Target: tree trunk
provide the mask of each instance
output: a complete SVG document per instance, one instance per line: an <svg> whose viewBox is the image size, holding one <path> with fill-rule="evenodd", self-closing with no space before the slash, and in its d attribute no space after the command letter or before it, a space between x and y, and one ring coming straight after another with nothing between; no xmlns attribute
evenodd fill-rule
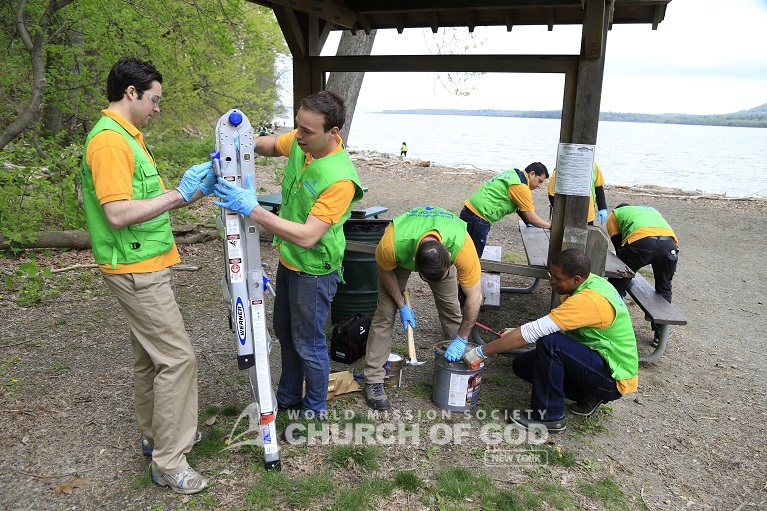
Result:
<svg viewBox="0 0 767 511"><path fill-rule="evenodd" d="M30 234L34 241L20 244L8 240L0 235L0 250L17 249L43 249L54 248L91 249L91 240L88 231L66 230L68 231L49 231ZM188 244L205 242L220 238L214 226L206 225L180 225L173 228L173 233L177 244Z"/></svg>
<svg viewBox="0 0 767 511"><path fill-rule="evenodd" d="M49 32L49 26L55 13L70 3L75 0L49 0L47 7L37 24L31 32L35 35L31 36L26 24L31 19L26 10L26 0L22 0L16 13L15 21L16 31L30 57L33 87L29 101L17 119L0 133L0 150L22 133L33 121L41 106L46 86L44 48L48 42Z"/></svg>
<svg viewBox="0 0 767 511"><path fill-rule="evenodd" d="M349 135L354 112L365 73L361 72L333 72L328 77L326 89L337 93L345 99L347 113L345 124L339 135L347 146L349 142ZM336 55L370 55L376 35L376 30L372 30L369 36L359 31L355 36L349 31L343 32Z"/></svg>

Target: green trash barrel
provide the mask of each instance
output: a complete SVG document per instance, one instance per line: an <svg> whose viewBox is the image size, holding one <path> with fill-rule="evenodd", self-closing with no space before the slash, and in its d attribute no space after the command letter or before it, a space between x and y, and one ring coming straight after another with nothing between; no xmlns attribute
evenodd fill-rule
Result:
<svg viewBox="0 0 767 511"><path fill-rule="evenodd" d="M378 273L374 254L351 251L347 249L344 253L343 264L344 271L343 276L345 283L338 285L337 291L331 305L331 323L336 324L358 313L373 315L377 305L378 283ZM370 219L351 219L346 221L343 228L346 239L373 244L378 244L390 220Z"/></svg>

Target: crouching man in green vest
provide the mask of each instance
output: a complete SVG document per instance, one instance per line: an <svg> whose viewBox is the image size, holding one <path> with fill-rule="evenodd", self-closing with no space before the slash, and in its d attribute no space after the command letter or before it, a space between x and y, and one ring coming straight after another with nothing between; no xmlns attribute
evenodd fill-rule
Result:
<svg viewBox="0 0 767 511"><path fill-rule="evenodd" d="M210 482L190 468L185 455L200 438L197 432L198 402L196 358L175 298L170 266L181 261L173 238L168 211L191 203L212 192L217 179L210 162L193 166L185 172L176 190L165 190L154 159L137 127L145 126L158 111L162 92L162 75L149 63L123 56L112 68L107 79L107 94L109 105L86 139L82 168L82 182L86 217L94 257L112 294L118 301L129 324L134 357L134 397L138 426L142 436L142 453L152 458L151 477L155 484L183 494L194 494L206 488Z"/></svg>
<svg viewBox="0 0 767 511"><path fill-rule="evenodd" d="M394 218L385 231L375 253L379 279L377 308L373 318L367 343L364 373L366 382L363 390L367 405L375 410L386 410L391 406L383 386L385 371L384 366L390 354L394 326L398 312L404 331L410 326L415 329L416 323L413 313L403 296L411 272L415 271L431 287L445 339L453 339L444 356L449 360L458 361L463 357L468 337L478 315L481 301L480 278L481 271L480 262L464 222L452 213L441 208L426 206L412 209ZM462 315L458 298L458 283L465 294L466 298Z"/></svg>
<svg viewBox="0 0 767 511"><path fill-rule="evenodd" d="M492 342L469 351L464 357L466 363L476 369L482 360L489 356L519 348L529 343L537 343L535 349L514 358L512 368L516 375L532 384L531 409L509 411L509 422L523 429L544 427L551 433L560 433L566 430L565 399L575 401L570 406L571 412L577 415L590 416L603 403L618 399L627 393L636 392L638 385L638 352L630 316L622 299L613 286L605 279L590 272L590 261L584 252L571 248L563 251L552 258L550 266L550 283L552 290L559 294L562 303L546 316L518 327Z"/></svg>
<svg viewBox="0 0 767 511"><path fill-rule="evenodd" d="M363 192L356 170L338 134L347 118L343 99L331 91L321 91L303 99L295 117L297 129L279 136L256 137L255 153L265 156L285 156L289 158L282 178L282 206L278 216L259 206L252 180L247 180L245 189L220 178L214 190L221 200L215 204L249 217L274 234L274 245L279 246L279 263L277 273L273 323L275 335L279 338L282 367L276 397L280 409L300 410L300 416L311 419L327 416L326 402L330 365L324 326L341 277L343 256L346 245L343 225L349 217L353 204L362 198Z"/></svg>

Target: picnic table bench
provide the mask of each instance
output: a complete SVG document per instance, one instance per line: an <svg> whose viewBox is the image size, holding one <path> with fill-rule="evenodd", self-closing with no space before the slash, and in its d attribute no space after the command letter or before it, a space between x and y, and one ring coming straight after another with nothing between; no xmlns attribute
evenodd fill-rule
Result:
<svg viewBox="0 0 767 511"><path fill-rule="evenodd" d="M657 293L654 288L641 274L637 273L633 278L634 284L627 291L644 312L647 320L656 324L659 328L659 338L658 343L654 351L648 355L640 357L640 361L652 363L658 360L665 352L667 345L669 331L671 325L683 325L687 324L686 318L670 303L661 295Z"/></svg>

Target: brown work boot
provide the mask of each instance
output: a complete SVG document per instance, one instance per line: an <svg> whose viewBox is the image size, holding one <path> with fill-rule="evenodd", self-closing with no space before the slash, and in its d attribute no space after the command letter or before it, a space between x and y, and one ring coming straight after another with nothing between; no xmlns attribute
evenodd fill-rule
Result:
<svg viewBox="0 0 767 511"><path fill-rule="evenodd" d="M363 394L369 407L375 410L386 410L390 408L390 402L386 394L383 383L365 383L363 390Z"/></svg>

